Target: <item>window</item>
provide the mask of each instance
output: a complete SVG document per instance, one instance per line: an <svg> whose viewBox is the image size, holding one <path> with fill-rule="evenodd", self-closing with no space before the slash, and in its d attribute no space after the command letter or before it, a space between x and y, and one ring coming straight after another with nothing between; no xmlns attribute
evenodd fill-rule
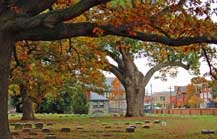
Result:
<svg viewBox="0 0 217 139"><path fill-rule="evenodd" d="M160 96L160 101L165 101L165 96Z"/></svg>
<svg viewBox="0 0 217 139"><path fill-rule="evenodd" d="M103 108L104 106L104 101L93 101L92 105L93 103L93 108Z"/></svg>

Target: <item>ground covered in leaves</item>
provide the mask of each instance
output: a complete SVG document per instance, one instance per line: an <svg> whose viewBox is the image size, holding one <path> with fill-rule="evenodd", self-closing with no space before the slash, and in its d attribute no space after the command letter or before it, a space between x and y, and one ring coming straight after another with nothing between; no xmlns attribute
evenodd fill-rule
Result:
<svg viewBox="0 0 217 139"><path fill-rule="evenodd" d="M10 128L14 139L217 139L217 117L213 116L194 116L162 115L147 115L143 117L135 118L114 117L110 116L102 117L91 117L87 115L70 115L46 114L42 114L36 115L39 120L31 121L23 121L19 120L21 115L15 114L10 114ZM201 134L201 131L204 129L215 131L215 133L211 134ZM131 127L135 128L135 132L126 132L126 128Z"/></svg>

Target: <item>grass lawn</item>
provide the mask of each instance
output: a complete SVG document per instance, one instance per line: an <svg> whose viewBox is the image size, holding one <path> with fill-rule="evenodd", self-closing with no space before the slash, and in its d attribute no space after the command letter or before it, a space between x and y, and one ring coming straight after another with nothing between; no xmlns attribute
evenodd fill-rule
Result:
<svg viewBox="0 0 217 139"><path fill-rule="evenodd" d="M11 114L10 117L10 127L12 132L15 139L45 139L46 136L49 139L54 139L54 135L58 139L217 139L217 133L208 135L201 134L201 129L212 129L217 131L217 117L213 116L194 116L162 115L146 115L145 117L135 118L113 117L90 117L86 115L73 115L43 114L45 115L40 114L36 115L39 120L31 121L19 121L21 115ZM27 122L33 125L31 129L25 130L21 127L20 129L15 129L16 124L25 125ZM40 129L35 129L35 123L43 123L44 127L45 128L50 130L50 132L44 132ZM135 132L131 133L127 133L126 128L130 125L135 125L136 127ZM59 131L63 128L70 128L70 132L63 132ZM154 123L155 120L163 121L163 123ZM143 128L144 125L149 125L151 128ZM148 120L151 123L144 123Z"/></svg>

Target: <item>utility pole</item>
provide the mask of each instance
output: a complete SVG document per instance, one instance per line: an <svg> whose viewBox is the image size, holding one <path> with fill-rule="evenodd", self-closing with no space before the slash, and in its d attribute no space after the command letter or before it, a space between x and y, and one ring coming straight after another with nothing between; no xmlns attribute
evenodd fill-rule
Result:
<svg viewBox="0 0 217 139"><path fill-rule="evenodd" d="M169 105L170 109L172 108L172 104L171 93L171 86L169 87L170 91L170 104L169 102L170 106Z"/></svg>
<svg viewBox="0 0 217 139"><path fill-rule="evenodd" d="M152 100L153 102L152 91L152 84L150 84L150 88L151 98L151 112L153 108L153 104Z"/></svg>

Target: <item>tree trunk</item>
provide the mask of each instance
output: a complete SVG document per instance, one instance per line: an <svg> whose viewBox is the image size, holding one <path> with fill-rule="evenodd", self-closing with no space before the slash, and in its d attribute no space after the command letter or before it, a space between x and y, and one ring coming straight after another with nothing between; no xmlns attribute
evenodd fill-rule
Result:
<svg viewBox="0 0 217 139"><path fill-rule="evenodd" d="M145 87L140 85L141 86L137 86L134 84L129 85L125 86L126 92L127 109L126 113L126 117L135 117L144 116L144 101Z"/></svg>
<svg viewBox="0 0 217 139"><path fill-rule="evenodd" d="M16 43L12 40L8 39L8 37L6 37L6 34L1 34L0 32L0 108L0 139L12 139L10 132L9 126L8 115L8 92L9 80L10 66L11 58L12 46Z"/></svg>
<svg viewBox="0 0 217 139"><path fill-rule="evenodd" d="M22 112L23 114L21 120L32 120L36 119L34 115L33 104L32 100L28 95L28 86L23 84L21 84L20 87L20 92L22 100Z"/></svg>

